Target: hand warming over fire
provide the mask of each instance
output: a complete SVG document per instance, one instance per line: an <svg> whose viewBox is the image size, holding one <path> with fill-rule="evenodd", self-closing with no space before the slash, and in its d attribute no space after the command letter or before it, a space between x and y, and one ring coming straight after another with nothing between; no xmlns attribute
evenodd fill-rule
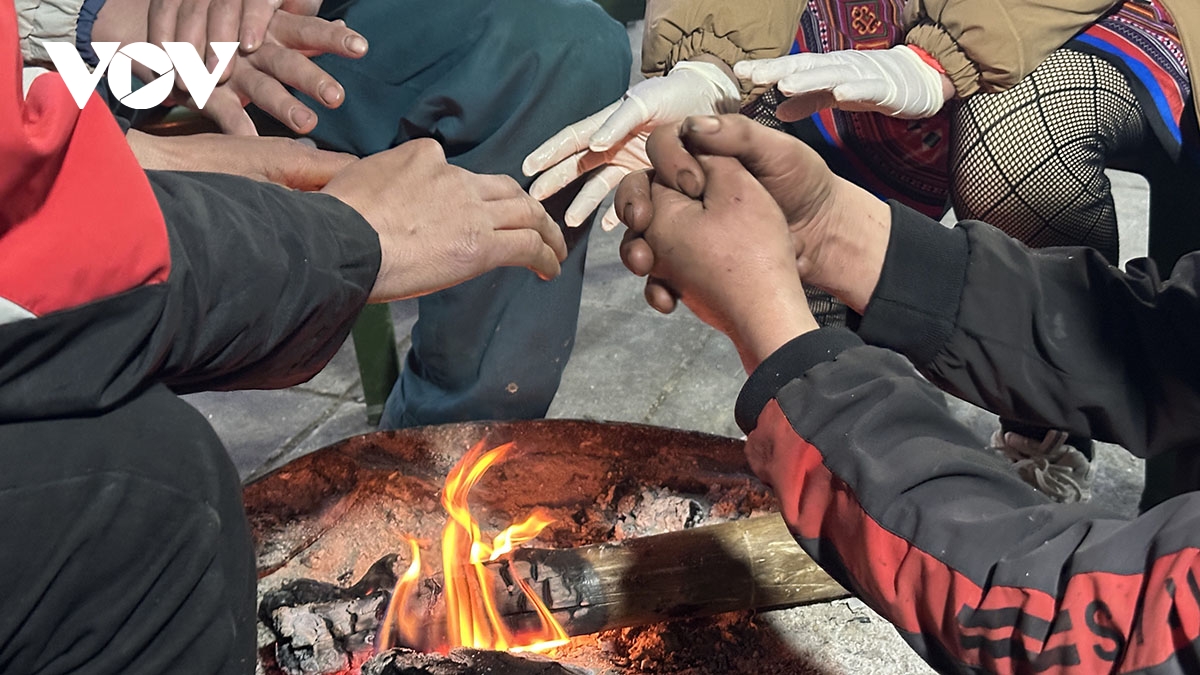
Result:
<svg viewBox="0 0 1200 675"><path fill-rule="evenodd" d="M567 247L559 227L539 204L508 176L475 174L447 163L440 144L430 139L417 139L350 164L335 175L322 190L354 208L377 231L383 260L369 301L383 302L427 294L462 282L502 266L527 267L543 279L552 279L561 272L560 263L567 257Z"/></svg>
<svg viewBox="0 0 1200 675"><path fill-rule="evenodd" d="M771 129L740 115L689 117L678 128L660 127L647 141L647 153L654 167L655 181L698 199L705 195L710 179L698 158L706 155L735 158L753 175L783 212L794 251L796 269L804 283L828 290L857 311L863 311L879 278L890 229L890 213L887 205L861 188L833 174L816 152L794 137ZM617 211L634 233L643 230L654 216L655 202L632 181L614 200ZM645 275L653 264L653 252L639 240L627 236L625 247L633 272ZM648 300L658 309L668 311L674 300L668 289L651 280L647 287Z"/></svg>
<svg viewBox="0 0 1200 675"><path fill-rule="evenodd" d="M630 228L622 245L622 258L633 273L652 276L647 288L647 300L660 311L668 312L675 306L668 294L676 295L701 319L731 337L748 371L790 339L818 327L809 310L795 266L795 254L784 215L772 197L735 158L701 156L695 161L707 180L702 199L695 199L651 178L647 171L630 175L620 185L617 203L636 203L635 210L650 217L629 217Z"/></svg>

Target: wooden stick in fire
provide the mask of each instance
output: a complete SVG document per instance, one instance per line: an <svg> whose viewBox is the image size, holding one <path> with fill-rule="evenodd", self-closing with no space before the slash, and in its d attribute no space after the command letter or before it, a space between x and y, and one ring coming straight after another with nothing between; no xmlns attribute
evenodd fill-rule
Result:
<svg viewBox="0 0 1200 675"><path fill-rule="evenodd" d="M517 577L533 589L569 636L738 610L782 608L846 597L847 593L827 575L800 549L777 514L605 544L568 549L517 549L511 559L486 563L493 571L493 595L498 611L512 629L540 628L540 619L517 582ZM280 635L296 635L295 621L303 621L305 612L274 613L281 608L309 607L307 613L319 615L317 625L331 624L325 616L358 616L352 636L339 638L344 644L363 644L378 628L371 612L364 613L361 607L338 609L395 586L395 554L379 560L356 586L346 588L300 578L264 596L259 616ZM407 646L426 649L445 643L445 622L429 621L445 610L441 583L420 584L417 604L425 609L421 643Z"/></svg>
<svg viewBox="0 0 1200 675"><path fill-rule="evenodd" d="M492 563L506 587L496 589L500 613L515 625L536 625L537 615L512 577L514 573L527 580L569 635L581 635L612 629L739 610L790 607L844 597L849 594L813 562L794 540L781 517L776 514L611 543L568 549L519 549L513 553L511 562L499 561Z"/></svg>

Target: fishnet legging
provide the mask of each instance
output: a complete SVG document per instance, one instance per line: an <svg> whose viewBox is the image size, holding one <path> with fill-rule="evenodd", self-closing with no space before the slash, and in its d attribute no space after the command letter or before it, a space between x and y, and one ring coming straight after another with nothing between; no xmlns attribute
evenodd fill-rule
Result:
<svg viewBox="0 0 1200 675"><path fill-rule="evenodd" d="M1103 171L1110 157L1123 152L1137 152L1151 135L1139 104L1124 75L1102 58L1062 48L1051 55L1034 72L1008 91L992 94L977 94L959 103L952 116L951 195L957 217L984 220L1031 246L1080 245L1095 247L1115 264L1118 254L1117 224L1110 183ZM844 323L845 306L820 290L807 289L810 305L822 326ZM773 88L742 112L768 127L785 128L773 114L783 97Z"/></svg>
<svg viewBox="0 0 1200 675"><path fill-rule="evenodd" d="M1115 263L1118 255L1117 224L1110 183L1103 171L1109 158L1120 151L1137 151L1147 139L1149 129L1135 96L1123 74L1102 58L1061 48L1015 87L1001 93L976 95L962 101L952 118L951 195L957 217L984 220L1032 247L1082 245L1096 248Z"/></svg>

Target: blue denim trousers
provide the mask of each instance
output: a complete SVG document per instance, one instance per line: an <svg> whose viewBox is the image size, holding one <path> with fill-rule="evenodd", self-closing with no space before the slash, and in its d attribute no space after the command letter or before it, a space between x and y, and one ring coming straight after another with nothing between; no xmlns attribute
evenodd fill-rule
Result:
<svg viewBox="0 0 1200 675"><path fill-rule="evenodd" d="M323 16L342 19L370 41L370 52L359 61L326 56L316 62L342 83L348 96L340 110L319 110L320 122L311 136L324 146L365 156L416 138L430 137L440 141L450 162L474 172L511 175L526 187L531 181L519 172L524 156L555 132L617 100L627 88L631 58L626 30L590 0L348 0L325 3ZM558 279L544 283L526 269L504 268L419 300L419 315L401 377L387 401L382 427L395 428L479 419L523 419L543 417L556 392L574 342L586 246L586 231L569 233L571 252ZM547 207L561 224L566 198Z"/></svg>

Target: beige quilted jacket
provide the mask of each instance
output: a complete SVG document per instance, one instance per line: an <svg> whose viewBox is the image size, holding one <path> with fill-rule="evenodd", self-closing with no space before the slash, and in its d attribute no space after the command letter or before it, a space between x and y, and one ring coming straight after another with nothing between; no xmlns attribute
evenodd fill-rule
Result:
<svg viewBox="0 0 1200 675"><path fill-rule="evenodd" d="M908 30L906 41L932 53L946 70L960 97L981 91L999 91L1012 86L1039 65L1052 52L1117 5L1117 0L909 0L904 15ZM741 60L777 57L787 53L792 43L799 18L806 4L805 0L648 0L642 55L643 72L649 76L665 74L677 62L706 52L731 64ZM1175 21L1192 71L1193 96L1200 100L1200 86L1196 86L1200 69L1200 0L1161 0ZM747 100L761 92L743 90Z"/></svg>

